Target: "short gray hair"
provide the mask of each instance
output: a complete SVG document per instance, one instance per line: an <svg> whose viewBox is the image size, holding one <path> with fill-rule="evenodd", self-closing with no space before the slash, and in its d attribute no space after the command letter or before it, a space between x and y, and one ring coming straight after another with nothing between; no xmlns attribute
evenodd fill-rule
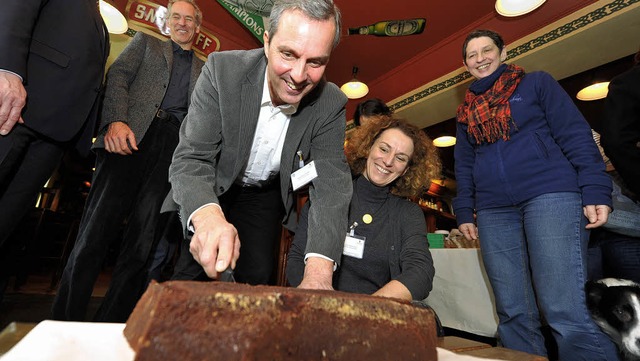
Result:
<svg viewBox="0 0 640 361"><path fill-rule="evenodd" d="M324 21L333 19L335 24L335 31L333 45L333 49L337 46L340 40L341 32L341 12L332 0L276 0L273 5L271 10L269 22L269 34L271 39L276 34L281 17L284 12L288 10L299 10L306 16L317 21Z"/></svg>
<svg viewBox="0 0 640 361"><path fill-rule="evenodd" d="M169 16L170 18L171 14L172 5L177 2L185 2L190 4L194 7L195 11L195 15L196 25L200 26L202 23L203 17L202 12L196 3L195 0L170 0L167 7Z"/></svg>

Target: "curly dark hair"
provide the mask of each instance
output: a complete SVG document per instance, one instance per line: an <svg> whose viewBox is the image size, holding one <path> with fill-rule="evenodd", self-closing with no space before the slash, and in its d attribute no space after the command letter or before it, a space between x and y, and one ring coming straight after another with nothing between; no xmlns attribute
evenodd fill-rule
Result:
<svg viewBox="0 0 640 361"><path fill-rule="evenodd" d="M378 137L387 129L398 129L413 140L414 150L408 164L406 173L391 184L391 193L401 197L412 197L419 196L425 188L429 187L431 180L439 178L441 173L441 161L435 146L430 138L421 129L403 120L390 115L381 115L375 117L368 123L356 129L347 144L345 150L347 160L354 175L361 175L364 171L370 150Z"/></svg>

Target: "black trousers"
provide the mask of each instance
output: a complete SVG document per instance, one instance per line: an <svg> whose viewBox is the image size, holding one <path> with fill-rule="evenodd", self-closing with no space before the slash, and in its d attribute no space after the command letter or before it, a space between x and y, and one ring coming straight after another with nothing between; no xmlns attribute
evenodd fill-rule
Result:
<svg viewBox="0 0 640 361"><path fill-rule="evenodd" d="M221 196L219 200L227 221L234 225L238 231L239 237L241 243L240 256L234 271L234 277L237 282L252 284L275 284L275 270L277 263L276 246L280 240L281 222L284 212L280 191L280 184L277 180L266 188L244 187L235 185L227 192ZM189 241L185 240L181 245L182 249L172 279L177 280L204 280L208 279L202 268L195 260L189 251Z"/></svg>
<svg viewBox="0 0 640 361"><path fill-rule="evenodd" d="M102 304L95 317L95 321L114 322L125 322L145 289L148 275L148 261L162 229L159 225L160 209L163 201L170 188L168 180L168 170L178 139L179 123L155 118L139 145L139 151L127 156L112 154L101 149L97 151L96 169L91 188L80 224L78 237L62 276L52 310L53 319L81 321L85 320L87 307L96 281L111 245L122 235L120 250L109 287Z"/></svg>
<svg viewBox="0 0 640 361"><path fill-rule="evenodd" d="M17 124L8 135L0 136L0 301L2 300L5 289L14 264L9 258L16 245L8 244L7 240L21 220L29 210L33 208L38 194L59 163L65 151L65 144L45 137L21 124Z"/></svg>
<svg viewBox="0 0 640 361"><path fill-rule="evenodd" d="M174 269L176 256L181 249L179 248L184 239L182 225L177 211L161 213L161 227L163 227L160 239L151 257L147 285L153 280L158 282L162 282L171 278Z"/></svg>
<svg viewBox="0 0 640 361"><path fill-rule="evenodd" d="M33 208L38 194L59 163L65 151L64 143L57 142L45 137L21 124L17 124L7 136L0 136L0 253L4 243L19 222L29 210Z"/></svg>

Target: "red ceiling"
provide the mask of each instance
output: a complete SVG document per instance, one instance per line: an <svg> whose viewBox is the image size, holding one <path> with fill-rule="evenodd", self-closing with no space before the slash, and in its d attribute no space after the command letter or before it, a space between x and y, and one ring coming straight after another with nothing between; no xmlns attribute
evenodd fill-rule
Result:
<svg viewBox="0 0 640 361"><path fill-rule="evenodd" d="M439 77L457 69L461 66L461 45L467 33L475 28L488 28L501 32L507 45L597 0L548 0L535 12L516 18L505 18L495 13L493 0L430 1L422 0L405 0L394 2L378 0L335 0L343 15L344 34L347 28L368 25L378 21L414 18L427 18L427 24L423 34L394 38L356 35L352 36L344 35L340 44L333 54L326 73L328 80L340 85L350 79L352 67L356 64L359 69L358 78L369 85L370 91L367 97L378 97L388 102L409 92ZM204 26L221 40L221 50L256 48L262 45L241 24L214 0L199 0L198 3L204 14ZM125 13L128 0L113 0L114 5ZM347 109L348 119L359 100L350 100ZM154 0L159 4L166 5L166 0Z"/></svg>

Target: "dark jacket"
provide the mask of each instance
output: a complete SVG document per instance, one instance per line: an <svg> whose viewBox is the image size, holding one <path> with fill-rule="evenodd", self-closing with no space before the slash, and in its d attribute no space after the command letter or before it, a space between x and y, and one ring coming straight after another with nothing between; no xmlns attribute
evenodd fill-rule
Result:
<svg viewBox="0 0 640 361"><path fill-rule="evenodd" d="M634 193L636 197L640 197L640 77L640 65L636 65L634 68L613 78L609 85L609 90L605 105L605 117L601 133L601 143L607 155L628 188Z"/></svg>
<svg viewBox="0 0 640 361"><path fill-rule="evenodd" d="M16 73L22 77L27 93L27 102L22 114L26 126L56 141L68 141L78 134L85 124L87 131L83 140L89 145L94 126L97 118L97 106L109 47L108 34L94 0L3 0L0 12L0 23L4 29L0 33L0 68Z"/></svg>
<svg viewBox="0 0 640 361"><path fill-rule="evenodd" d="M349 217L349 225L355 221L359 224L355 229L357 235L366 237L363 261L367 264L356 265L362 273L369 269L369 276L354 285L353 277L342 274L348 272L343 265L334 274L334 288L343 291L372 294L391 280L399 281L409 290L414 300L424 300L432 289L432 283L435 272L426 236L426 222L423 212L418 205L405 199L390 194L387 200L381 205L374 205L374 221L368 225L358 219L363 215L354 212L353 200ZM299 223L288 257L286 274L290 284L295 287L301 282L304 271L304 253L307 238L306 227L308 220L308 203L301 212ZM375 187L363 177L359 177L354 183L354 191L362 197L363 191L357 192L364 186ZM372 255L367 245L374 243L378 245L375 249L386 249L386 254ZM371 258L388 260L383 266L377 266ZM382 220L376 214L386 215ZM358 181L367 183L358 186ZM368 259L368 254L373 256Z"/></svg>

